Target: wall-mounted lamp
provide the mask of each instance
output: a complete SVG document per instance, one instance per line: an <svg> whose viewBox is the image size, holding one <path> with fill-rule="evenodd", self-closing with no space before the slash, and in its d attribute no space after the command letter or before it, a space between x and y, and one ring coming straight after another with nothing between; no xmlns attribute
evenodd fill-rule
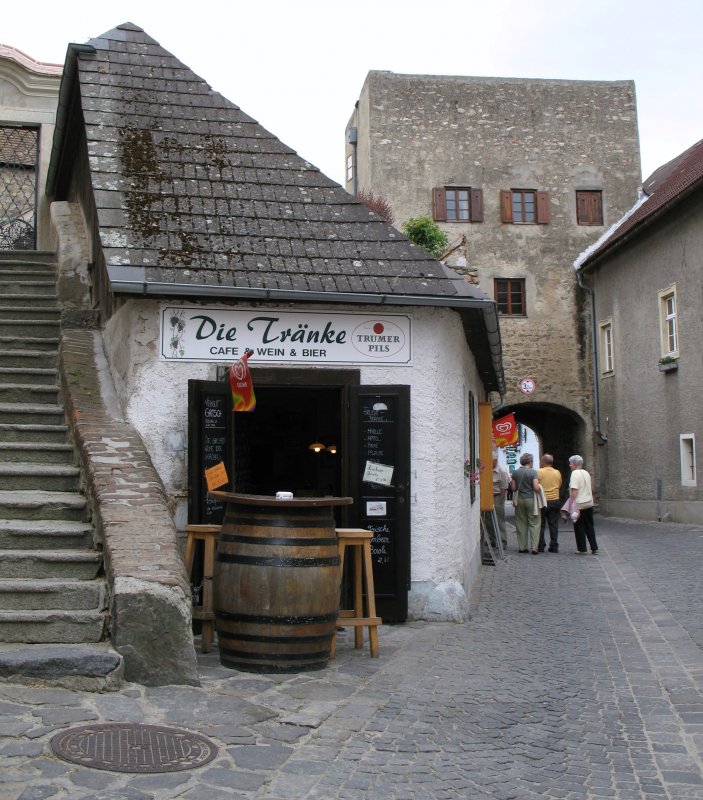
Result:
<svg viewBox="0 0 703 800"><path fill-rule="evenodd" d="M308 449L312 450L317 453L321 452L321 451L326 449L326 446L322 443L318 441L314 441L313 443L309 445Z"/></svg>
<svg viewBox="0 0 703 800"><path fill-rule="evenodd" d="M326 451L332 454L336 454L337 452L337 448L336 444L332 444L326 447Z"/></svg>

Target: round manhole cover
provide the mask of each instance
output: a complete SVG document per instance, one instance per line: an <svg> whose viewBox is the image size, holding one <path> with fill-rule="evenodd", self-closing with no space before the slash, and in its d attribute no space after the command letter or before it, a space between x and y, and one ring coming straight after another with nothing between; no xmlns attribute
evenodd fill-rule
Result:
<svg viewBox="0 0 703 800"><path fill-rule="evenodd" d="M184 730L153 725L117 723L87 725L63 731L53 736L51 742L52 751L62 759L88 767L127 773L162 773L189 769L201 766L213 760L217 754L217 747L203 736Z"/></svg>

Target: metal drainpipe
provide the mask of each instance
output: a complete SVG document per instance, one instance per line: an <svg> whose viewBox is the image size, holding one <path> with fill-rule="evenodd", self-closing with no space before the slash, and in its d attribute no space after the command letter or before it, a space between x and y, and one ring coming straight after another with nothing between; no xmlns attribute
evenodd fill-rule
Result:
<svg viewBox="0 0 703 800"><path fill-rule="evenodd" d="M595 433L600 439L602 443L607 442L607 435L602 432L600 426L600 412L599 393L598 370L599 365L597 344L595 303L594 292L592 288L584 284L580 270L577 273L577 280L580 287L588 292L591 312L591 328L593 363L593 377L594 411Z"/></svg>

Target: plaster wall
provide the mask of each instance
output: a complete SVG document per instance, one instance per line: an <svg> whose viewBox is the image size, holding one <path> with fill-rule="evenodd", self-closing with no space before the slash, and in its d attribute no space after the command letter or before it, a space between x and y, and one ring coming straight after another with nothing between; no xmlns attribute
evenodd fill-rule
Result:
<svg viewBox="0 0 703 800"><path fill-rule="evenodd" d="M668 214L666 219L650 228L603 265L589 279L595 288L596 319L600 323L612 320L614 352L614 371L600 377L601 428L607 436L607 443L598 449L602 477L599 488L604 512L641 518L703 523L703 457L703 422L698 401L703 385L703 363L699 344L703 338L703 192ZM658 362L662 355L659 306L659 291L676 286L679 341L677 369L661 373ZM682 485L679 434L695 434L698 486Z"/></svg>
<svg viewBox="0 0 703 800"><path fill-rule="evenodd" d="M416 614L457 620L466 616L469 587L480 563L480 521L478 500L471 505L468 482L463 476L463 463L467 455L468 391L472 390L477 401L485 397L458 315L449 309L407 309L413 320L413 366L399 367L360 365L362 384L408 384L411 388L411 517L412 545L411 578L416 595ZM159 361L158 303L147 300L128 300L109 320L104 331L105 348L116 388L129 421L137 428L166 487L176 518L185 524L186 484L187 383L189 379L212 380L215 376L216 364ZM359 307L347 306L334 311L359 311ZM363 307L371 315L381 308Z"/></svg>

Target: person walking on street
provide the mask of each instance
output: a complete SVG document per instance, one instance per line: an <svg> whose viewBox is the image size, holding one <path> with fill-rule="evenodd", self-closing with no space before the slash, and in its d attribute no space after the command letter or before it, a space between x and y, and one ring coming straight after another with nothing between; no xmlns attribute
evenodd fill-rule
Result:
<svg viewBox="0 0 703 800"><path fill-rule="evenodd" d="M547 506L541 509L541 519L538 549L542 553L545 548L545 530L548 524L550 537L548 552L558 553L558 530L561 506L560 491L562 484L562 477L560 472L553 467L553 455L545 453L540 460L540 467L537 471L539 482L544 490Z"/></svg>
<svg viewBox="0 0 703 800"><path fill-rule="evenodd" d="M505 517L505 502L510 478L506 469L498 463L498 454L494 452L492 462L493 499L499 531L499 533L504 549L507 545L507 537Z"/></svg>
<svg viewBox="0 0 703 800"><path fill-rule="evenodd" d="M572 471L569 485L571 498L575 503L580 515L574 524L577 553L582 554L587 554L587 541L590 546L592 554L596 555L599 551L595 533L593 509L594 503L590 474L583 467L583 458L579 455L574 455L569 458L569 465Z"/></svg>
<svg viewBox="0 0 703 800"><path fill-rule="evenodd" d="M538 547L540 515L534 513L534 496L540 487L536 471L533 467L533 455L526 453L520 457L521 467L514 471L512 478L512 486L514 494L513 502L515 506L515 522L518 544L518 552L538 554Z"/></svg>

